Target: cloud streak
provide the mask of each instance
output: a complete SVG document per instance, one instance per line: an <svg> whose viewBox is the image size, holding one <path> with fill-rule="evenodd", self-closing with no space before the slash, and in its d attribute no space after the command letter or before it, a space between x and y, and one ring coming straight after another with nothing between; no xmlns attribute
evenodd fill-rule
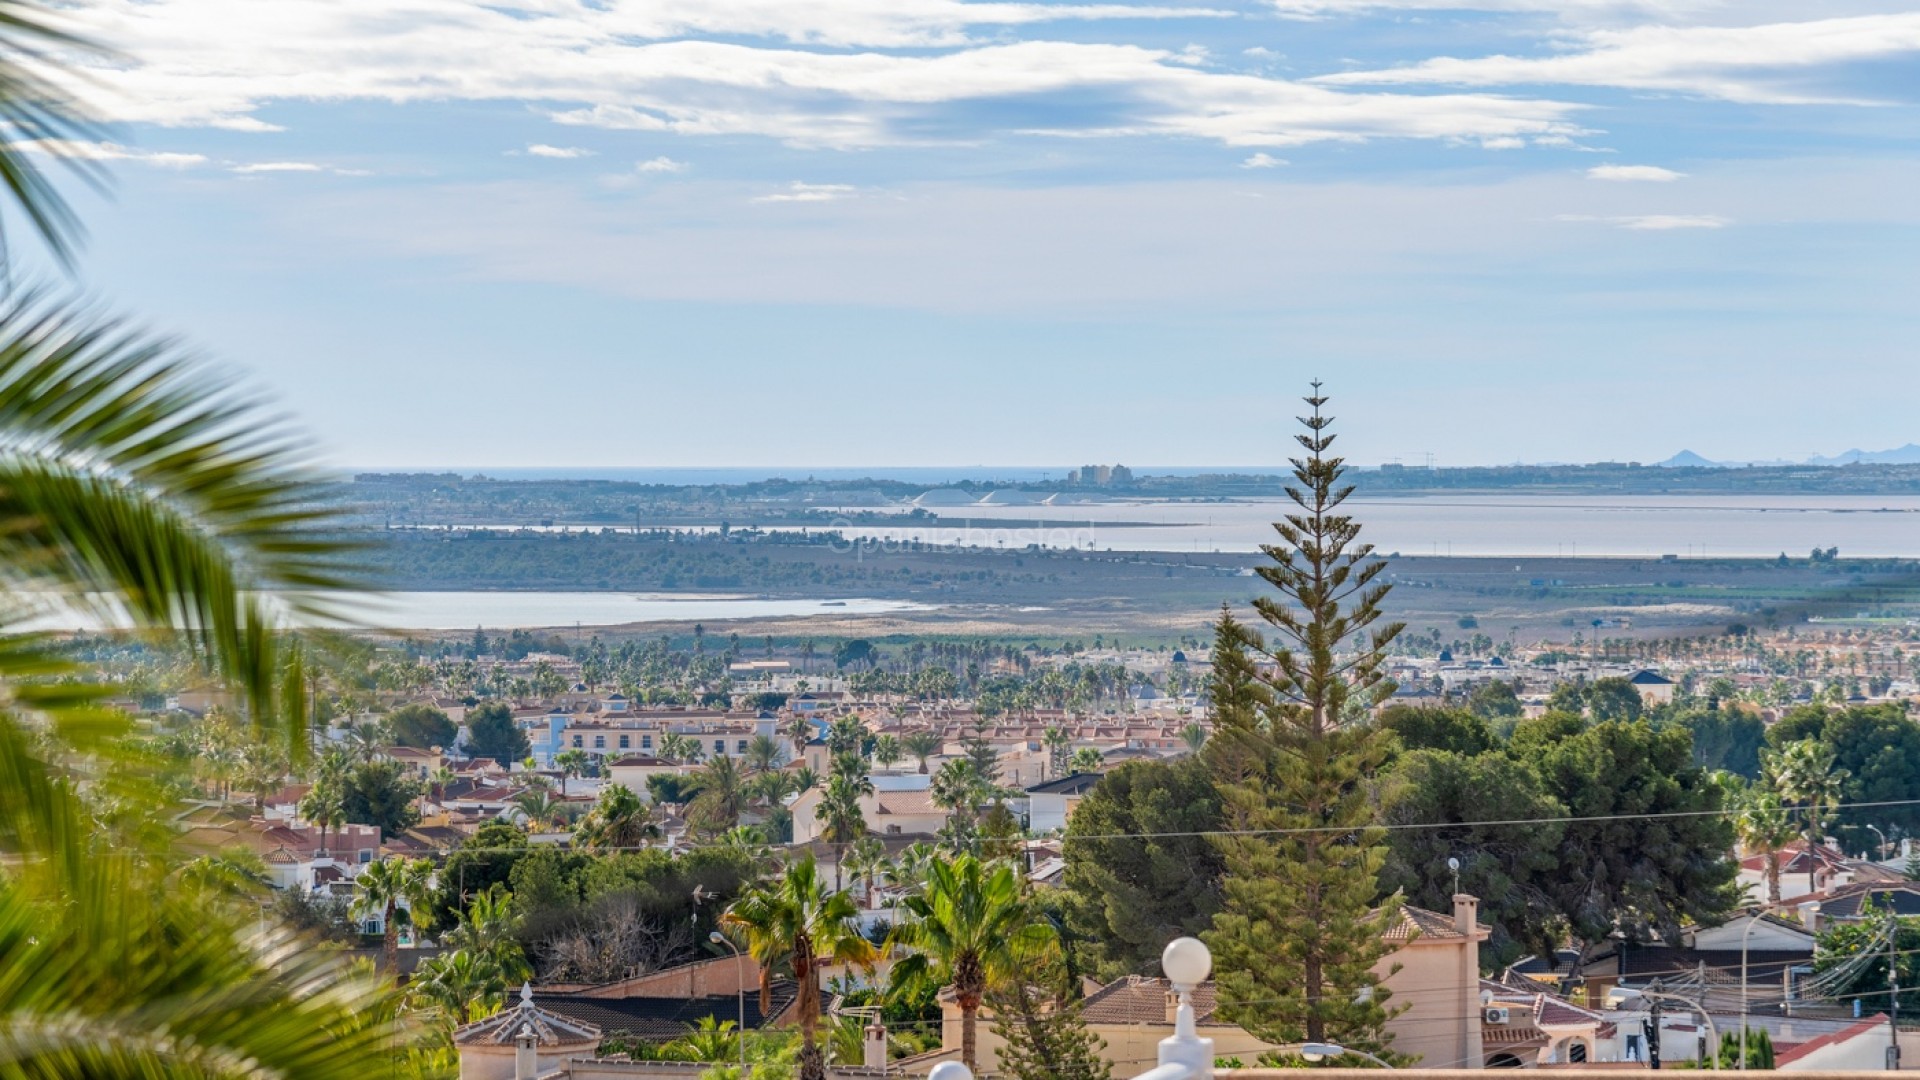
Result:
<svg viewBox="0 0 1920 1080"><path fill-rule="evenodd" d="M1586 176L1591 179L1616 182L1672 182L1682 178L1687 174L1657 166L1637 165L1601 165L1587 169Z"/></svg>
<svg viewBox="0 0 1920 1080"><path fill-rule="evenodd" d="M1351 90L1197 66L1191 51L1085 41L975 41L967 28L1085 20L1215 17L1211 10L1119 5L964 4L949 0L845 0L819 5L684 0L671 5L534 0L492 6L441 0L261 0L237 6L222 0L103 0L86 11L94 33L139 61L97 73L113 91L98 102L115 120L267 131L276 124L256 114L278 103L492 101L531 104L567 124L690 135L765 136L795 145L850 148L934 142L961 143L1013 133L1202 138L1234 146L1271 147L1386 138L1497 140L1571 134L1578 105L1509 95ZM756 36L773 42L698 40L696 34Z"/></svg>
<svg viewBox="0 0 1920 1080"><path fill-rule="evenodd" d="M1330 86L1440 85L1477 88L1572 85L1675 92L1750 104L1863 104L1870 98L1807 86L1806 77L1835 71L1851 64L1920 53L1920 11L1738 27L1648 25L1619 30L1598 30L1579 35L1573 48L1561 54L1535 57L1500 55L1471 59L1440 57L1403 67L1325 75L1309 81Z"/></svg>

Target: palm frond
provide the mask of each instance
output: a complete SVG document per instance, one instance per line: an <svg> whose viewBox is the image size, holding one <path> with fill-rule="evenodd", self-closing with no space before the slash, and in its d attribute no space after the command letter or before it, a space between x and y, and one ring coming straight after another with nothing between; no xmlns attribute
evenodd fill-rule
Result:
<svg viewBox="0 0 1920 1080"><path fill-rule="evenodd" d="M297 463L299 447L253 402L164 343L79 311L32 296L0 304L0 572L17 593L51 595L68 605L103 607L136 626L184 630L197 655L244 695L256 724L282 720L296 740L304 729L304 664L278 636L290 620L338 616L326 594L359 584L342 558L351 548L322 530L332 515L318 503L319 482Z"/></svg>
<svg viewBox="0 0 1920 1080"><path fill-rule="evenodd" d="M84 106L46 74L59 67L71 78L76 66L54 58L81 53L103 54L99 46L53 24L49 5L22 0L0 0L0 124L10 136L0 141L0 185L62 265L71 265L73 252L84 234L77 217L35 158L36 153L60 163L91 187L104 187L105 173L100 164L79 149L82 144L98 139L104 131ZM5 238L0 236L0 261L5 257Z"/></svg>

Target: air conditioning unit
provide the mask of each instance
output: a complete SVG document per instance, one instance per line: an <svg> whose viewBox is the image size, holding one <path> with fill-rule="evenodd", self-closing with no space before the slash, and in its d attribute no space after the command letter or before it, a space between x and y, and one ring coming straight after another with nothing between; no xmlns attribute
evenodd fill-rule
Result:
<svg viewBox="0 0 1920 1080"><path fill-rule="evenodd" d="M1510 1010L1506 1007L1486 1007L1483 1012L1483 1022L1488 1025L1510 1025Z"/></svg>

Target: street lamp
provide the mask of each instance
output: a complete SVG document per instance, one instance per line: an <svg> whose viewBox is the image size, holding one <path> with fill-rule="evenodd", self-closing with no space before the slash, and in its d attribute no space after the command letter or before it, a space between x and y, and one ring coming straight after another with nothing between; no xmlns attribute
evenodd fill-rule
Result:
<svg viewBox="0 0 1920 1080"><path fill-rule="evenodd" d="M740 1050L740 1058L741 1080L747 1080L747 1052L745 1014L745 971L740 969L736 980L737 986L738 1025L736 1034ZM726 936L716 930L710 933L709 940L726 947L736 956L737 968L744 968L744 955Z"/></svg>
<svg viewBox="0 0 1920 1080"><path fill-rule="evenodd" d="M1208 1076L1214 1062L1213 1041L1197 1037L1195 1012L1192 1003L1192 992L1210 975L1212 964L1211 952L1204 943L1194 937L1181 937L1170 942L1162 952L1161 967L1178 996L1174 1035L1159 1043L1158 1062L1162 1067L1172 1065L1186 1068L1190 1077Z"/></svg>
<svg viewBox="0 0 1920 1080"><path fill-rule="evenodd" d="M928 1073L928 1080L974 1080L973 1073L962 1063L955 1060L938 1064Z"/></svg>
<svg viewBox="0 0 1920 1080"><path fill-rule="evenodd" d="M1876 857L1873 861L1878 862L1886 858L1891 846L1884 831L1875 826L1868 823L1867 828L1876 834L1879 839L1879 844L1876 849Z"/></svg>
<svg viewBox="0 0 1920 1080"><path fill-rule="evenodd" d="M1390 1069L1394 1067L1384 1060L1368 1052L1348 1048L1337 1044L1320 1042L1316 1043L1309 1042L1301 1046L1301 1056L1311 1062L1317 1062L1329 1057L1337 1057L1348 1053L1371 1061L1383 1068Z"/></svg>

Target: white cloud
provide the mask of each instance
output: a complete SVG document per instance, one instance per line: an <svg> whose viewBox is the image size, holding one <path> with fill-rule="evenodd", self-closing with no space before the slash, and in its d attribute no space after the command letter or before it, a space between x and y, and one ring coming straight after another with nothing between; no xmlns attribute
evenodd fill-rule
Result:
<svg viewBox="0 0 1920 1080"><path fill-rule="evenodd" d="M790 184L786 191L757 197L751 200L756 203L819 202L835 201L852 196L856 190L852 185L834 184L811 184L797 181Z"/></svg>
<svg viewBox="0 0 1920 1080"><path fill-rule="evenodd" d="M1598 216L1586 215L1559 215L1556 220L1571 222L1586 222L1606 224L1623 229L1638 231L1663 231L1687 229L1720 229L1732 223L1730 219L1717 215L1695 214L1648 214L1642 215Z"/></svg>
<svg viewBox="0 0 1920 1080"><path fill-rule="evenodd" d="M640 162L636 165L636 170L643 173L677 173L685 171L688 167L687 163L675 160L666 156L658 156L651 159Z"/></svg>
<svg viewBox="0 0 1920 1080"><path fill-rule="evenodd" d="M312 173L325 171L323 166L310 162L281 161L277 162L249 163L230 166L232 172L245 175L273 173Z"/></svg>
<svg viewBox="0 0 1920 1080"><path fill-rule="evenodd" d="M129 161L166 168L183 169L207 164L209 159L203 154L144 150L110 142L95 142L59 139L25 140L17 145L23 150L59 157L90 161Z"/></svg>
<svg viewBox="0 0 1920 1080"><path fill-rule="evenodd" d="M1670 182L1683 178L1686 174L1661 167L1644 165L1610 165L1590 167L1586 173L1588 178L1606 181L1633 182Z"/></svg>
<svg viewBox="0 0 1920 1080"><path fill-rule="evenodd" d="M586 148L574 147L561 147L544 144L530 144L523 153L531 156L556 159L576 159L595 155L595 151Z"/></svg>
<svg viewBox="0 0 1920 1080"><path fill-rule="evenodd" d="M1816 92L1802 83L1808 72L1920 52L1920 11L1738 27L1648 25L1619 30L1595 30L1576 36L1572 49L1556 55L1529 57L1498 55L1475 59L1437 58L1400 68L1332 74L1308 80L1323 85L1402 85L1433 84L1472 87L1527 85L1585 85L1686 93L1738 102L1773 104L1862 103L1846 94Z"/></svg>
<svg viewBox="0 0 1920 1080"><path fill-rule="evenodd" d="M1241 162L1240 167L1247 169L1262 169L1278 167L1287 164L1285 160L1274 157L1264 152L1257 152L1248 157Z"/></svg>
<svg viewBox="0 0 1920 1080"><path fill-rule="evenodd" d="M1527 140L1516 136L1496 136L1481 139L1480 144L1483 149L1494 150L1523 149L1527 144Z"/></svg>
<svg viewBox="0 0 1920 1080"><path fill-rule="evenodd" d="M278 102L500 101L529 103L565 123L699 135L758 135L805 146L858 147L932 141L967 142L1017 129L950 122L966 103L1024 101L1047 107L1059 134L1197 137L1247 147L1282 147L1329 140L1533 137L1571 133L1579 105L1507 95L1364 92L1194 67L1195 54L1123 44L1047 41L975 43L965 28L1071 19L1208 15L1196 9L912 0L842 0L829 4L687 0L668 5L612 0L591 7L572 0L509 0L495 5L442 0L99 0L84 9L89 30L136 61L94 73L109 93L92 95L114 120L177 126L268 127L256 114ZM771 37L807 47L660 37L699 33ZM914 46L900 55L873 50Z"/></svg>

